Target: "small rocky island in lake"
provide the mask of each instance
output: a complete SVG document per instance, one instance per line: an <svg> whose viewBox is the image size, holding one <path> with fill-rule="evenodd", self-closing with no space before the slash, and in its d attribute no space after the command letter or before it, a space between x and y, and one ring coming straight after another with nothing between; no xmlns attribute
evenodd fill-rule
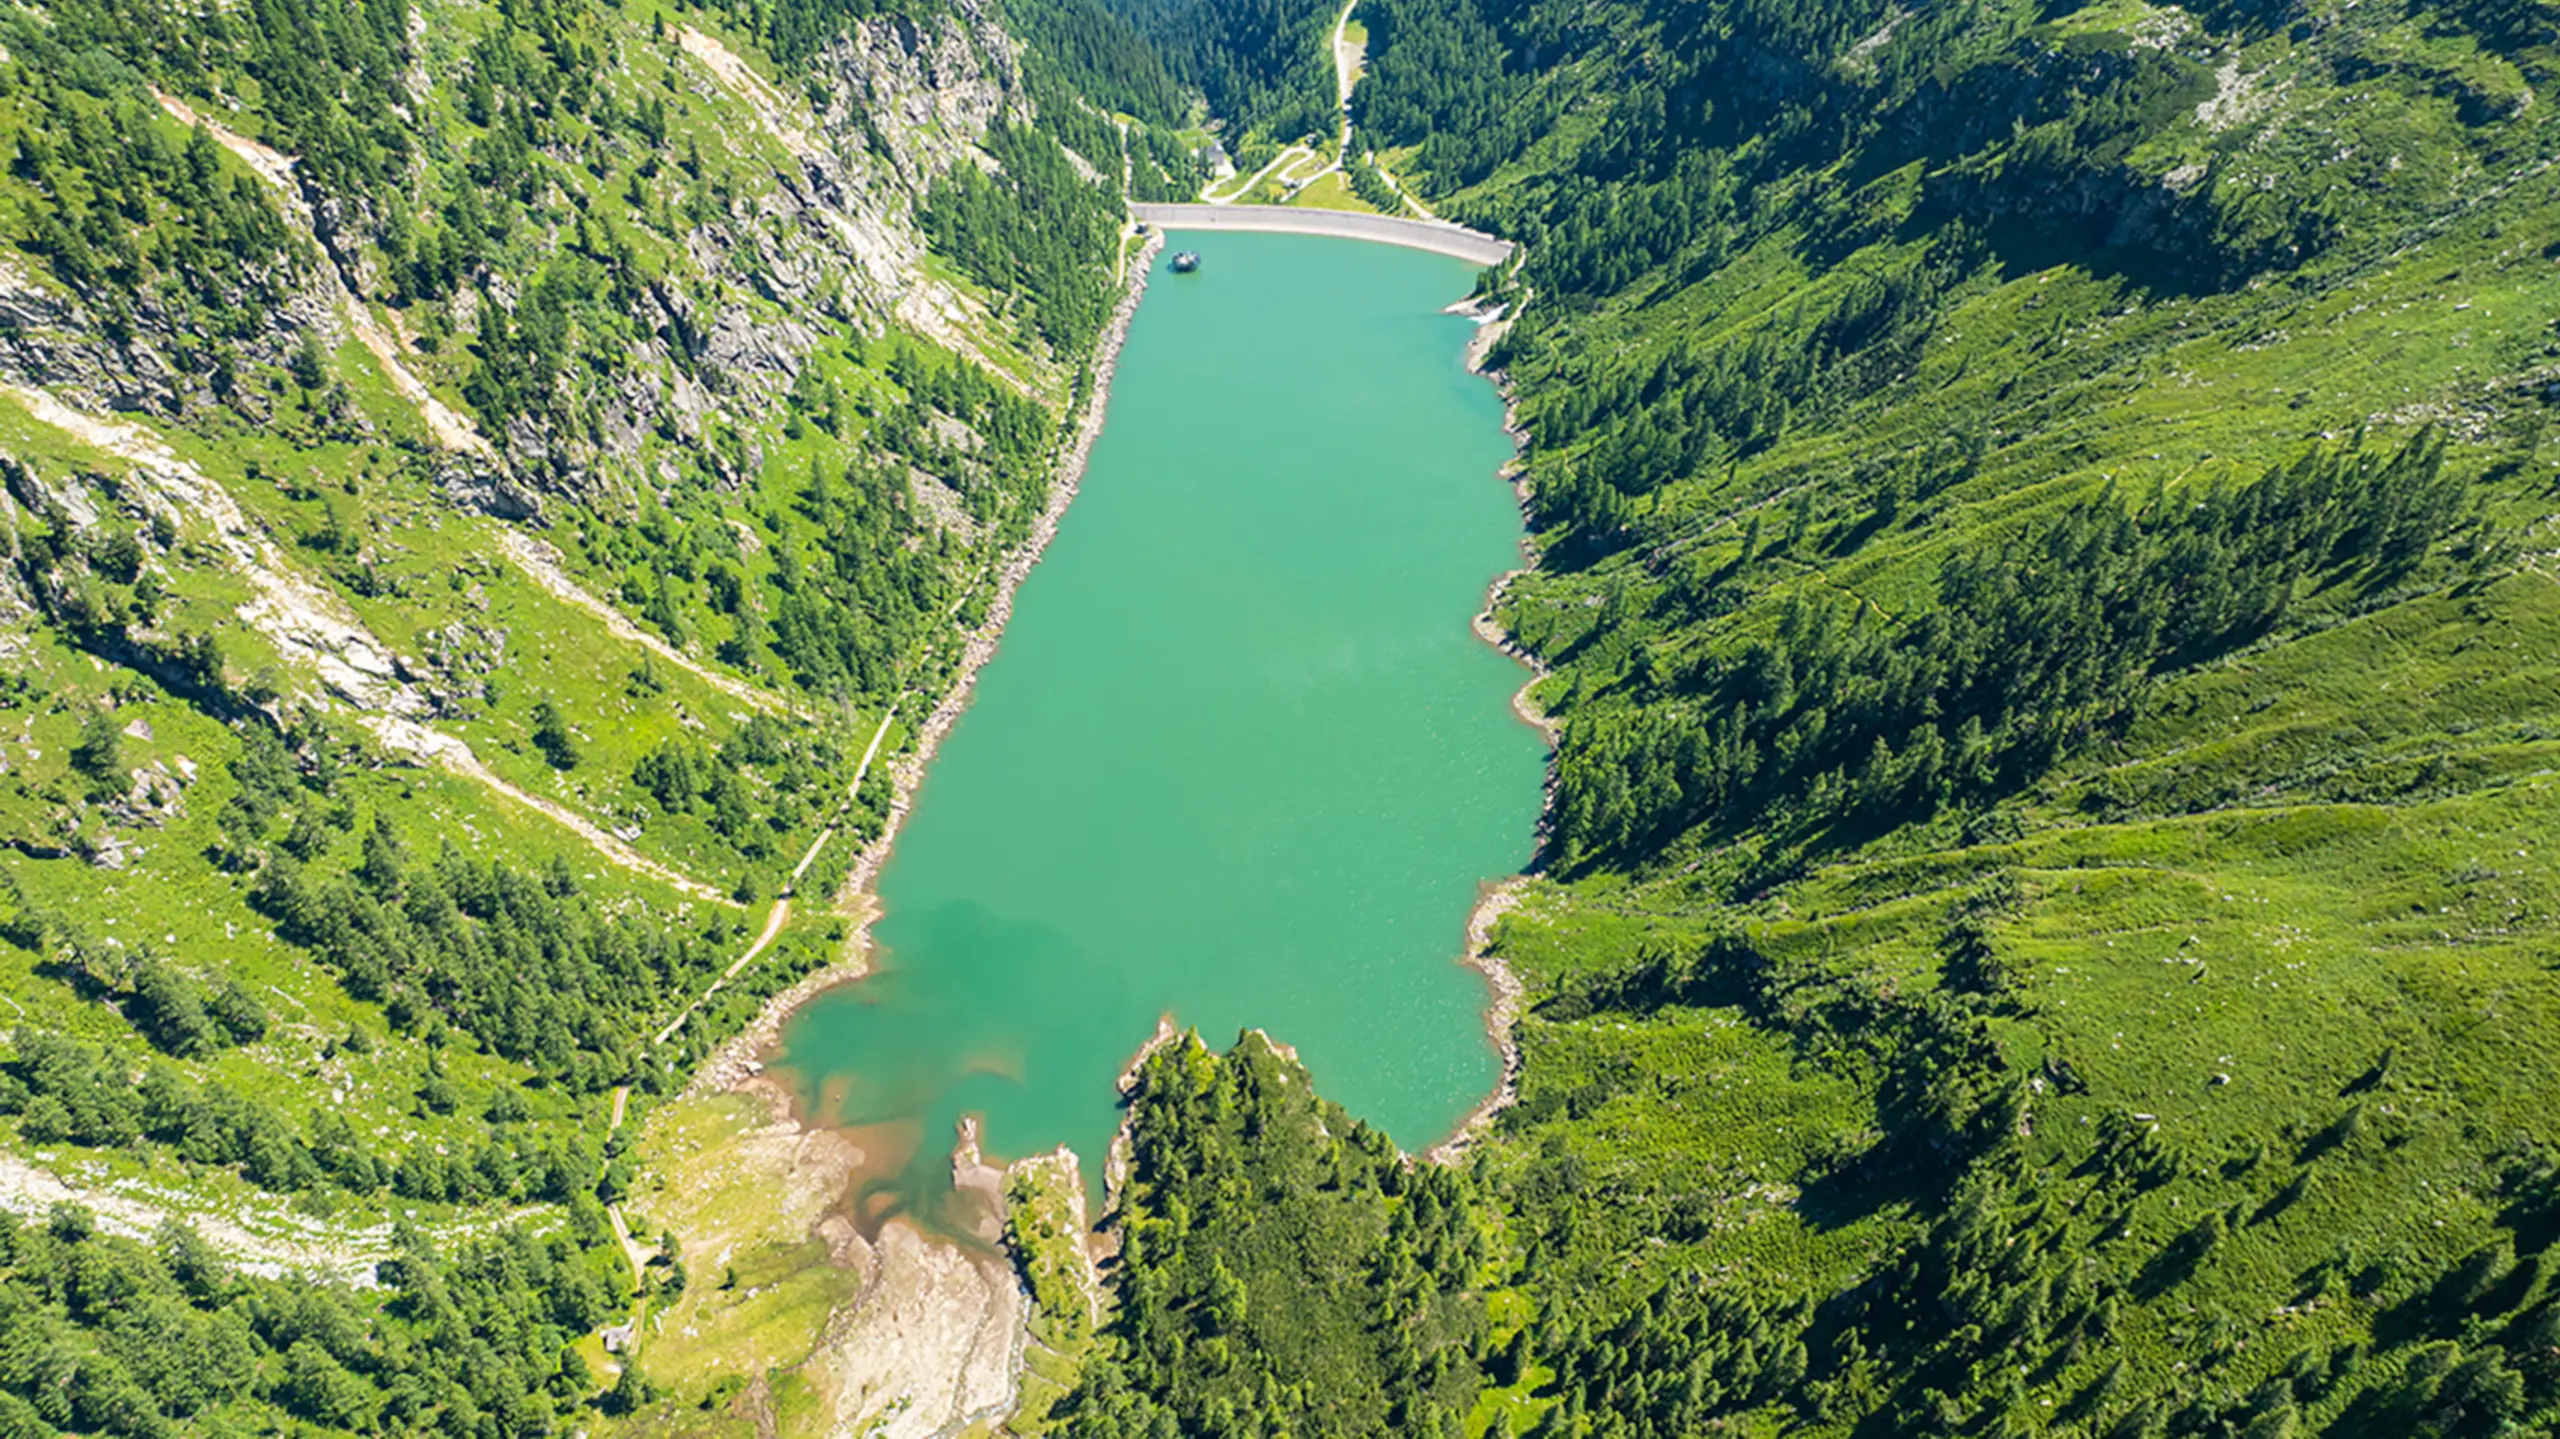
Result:
<svg viewBox="0 0 2560 1439"><path fill-rule="evenodd" d="M1200 257L1197 252L1186 250L1177 252L1171 258L1171 269L1177 273L1190 273L1199 269Z"/></svg>

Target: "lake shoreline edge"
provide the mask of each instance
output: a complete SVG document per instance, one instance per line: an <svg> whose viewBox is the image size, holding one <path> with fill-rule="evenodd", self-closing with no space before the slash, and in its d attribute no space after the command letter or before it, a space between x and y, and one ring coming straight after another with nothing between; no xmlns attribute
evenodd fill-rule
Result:
<svg viewBox="0 0 2560 1439"><path fill-rule="evenodd" d="M1020 586L1042 558L1079 491L1092 450L1103 428L1119 357L1164 239L1155 231L1133 261L1117 308L1097 339L1087 394L1052 480L1046 505L1027 538L1002 559L984 622L969 633L954 680L917 731L914 742L887 765L894 795L882 831L860 849L832 903L850 921L840 957L770 996L750 1023L726 1040L699 1066L683 1093L688 1097L741 1089L764 1071L792 1014L824 993L870 974L869 933L882 912L871 887L887 861L940 744L973 700L977 675L995 653Z"/></svg>
<svg viewBox="0 0 2560 1439"><path fill-rule="evenodd" d="M1511 698L1514 716L1538 731L1547 746L1540 814L1532 837L1545 835L1552 821L1556 796L1555 757L1561 727L1537 706L1532 691L1551 671L1504 630L1495 616L1510 586L1539 564L1532 522L1533 497L1524 460L1528 437L1519 421L1516 395L1507 372L1486 367L1490 355L1516 317L1516 309L1471 298L1449 307L1447 312L1474 320L1478 327L1464 351L1466 368L1492 384L1503 405L1503 429L1514 452L1497 473L1512 489L1521 515L1520 566L1499 575L1488 588L1484 607L1471 619L1471 630L1482 642L1525 667L1530 674ZM1499 1077L1493 1090L1461 1119L1450 1133L1421 1154L1426 1162L1450 1166L1459 1163L1517 1097L1523 1057L1515 1032L1525 999L1525 985L1493 947L1494 925L1518 907L1535 874L1535 858L1521 872L1483 885L1467 920L1465 949L1458 962L1482 975L1490 991L1483 1018L1487 1035L1500 1059Z"/></svg>

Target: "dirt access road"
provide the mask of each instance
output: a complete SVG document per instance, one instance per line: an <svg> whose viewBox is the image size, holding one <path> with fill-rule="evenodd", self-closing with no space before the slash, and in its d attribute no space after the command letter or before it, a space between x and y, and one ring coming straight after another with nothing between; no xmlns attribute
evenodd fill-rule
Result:
<svg viewBox="0 0 2560 1439"><path fill-rule="evenodd" d="M771 945L791 916L791 901L803 876L825 844L834 837L879 751L898 708L894 703L884 714L871 739L834 817L812 840L780 890L756 939L729 967L655 1035L652 1042L663 1045L676 1034L701 1005L719 992ZM618 1128L622 1120L624 1091L617 1091L613 1127Z"/></svg>

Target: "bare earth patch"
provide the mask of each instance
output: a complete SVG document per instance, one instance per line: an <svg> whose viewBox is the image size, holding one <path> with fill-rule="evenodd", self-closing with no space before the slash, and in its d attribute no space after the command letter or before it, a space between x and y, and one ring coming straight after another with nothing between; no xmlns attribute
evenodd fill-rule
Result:
<svg viewBox="0 0 2560 1439"><path fill-rule="evenodd" d="M852 1221L852 1195L874 1159L852 1135L799 1123L780 1084L761 1076L728 1093L680 1099L653 1117L645 1155L654 1185L633 1207L645 1210L644 1231L673 1230L693 1276L686 1294L654 1315L640 1344L650 1374L684 1401L730 1374L758 1381L793 1376L818 1396L832 1432L923 1439L1007 1415L1015 1403L1028 1308L1010 1260L996 1247L965 1247L894 1218L867 1240ZM963 1182L992 1191L1001 1182L969 1152Z"/></svg>
<svg viewBox="0 0 2560 1439"><path fill-rule="evenodd" d="M867 1422L884 1439L929 1439L1012 1411L1026 1313L1020 1289L1009 1263L999 1255L966 1253L954 1244L928 1239L905 1220L893 1220L882 1230L864 1300L830 1331L812 1367L824 1390L832 1391L837 1429L861 1431Z"/></svg>
<svg viewBox="0 0 2560 1439"><path fill-rule="evenodd" d="M361 1286L373 1283L375 1261L391 1252L388 1226L357 1228L289 1213L277 1205L226 1216L193 1204L171 1202L130 1181L102 1186L76 1184L15 1154L0 1153L0 1209L34 1218L45 1214L58 1204L75 1204L88 1209L107 1232L150 1241L164 1223L174 1220L188 1224L247 1272L271 1277L293 1272Z"/></svg>

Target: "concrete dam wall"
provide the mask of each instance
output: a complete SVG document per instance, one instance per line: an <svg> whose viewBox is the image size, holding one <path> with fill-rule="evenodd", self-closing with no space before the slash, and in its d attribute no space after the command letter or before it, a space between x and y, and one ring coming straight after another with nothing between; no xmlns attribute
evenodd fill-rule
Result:
<svg viewBox="0 0 2560 1439"><path fill-rule="evenodd" d="M1407 246L1437 252L1486 267L1506 261L1516 249L1512 242L1450 223L1371 214L1282 206L1143 203L1130 206L1138 220L1166 231L1193 230L1259 231L1327 235Z"/></svg>

